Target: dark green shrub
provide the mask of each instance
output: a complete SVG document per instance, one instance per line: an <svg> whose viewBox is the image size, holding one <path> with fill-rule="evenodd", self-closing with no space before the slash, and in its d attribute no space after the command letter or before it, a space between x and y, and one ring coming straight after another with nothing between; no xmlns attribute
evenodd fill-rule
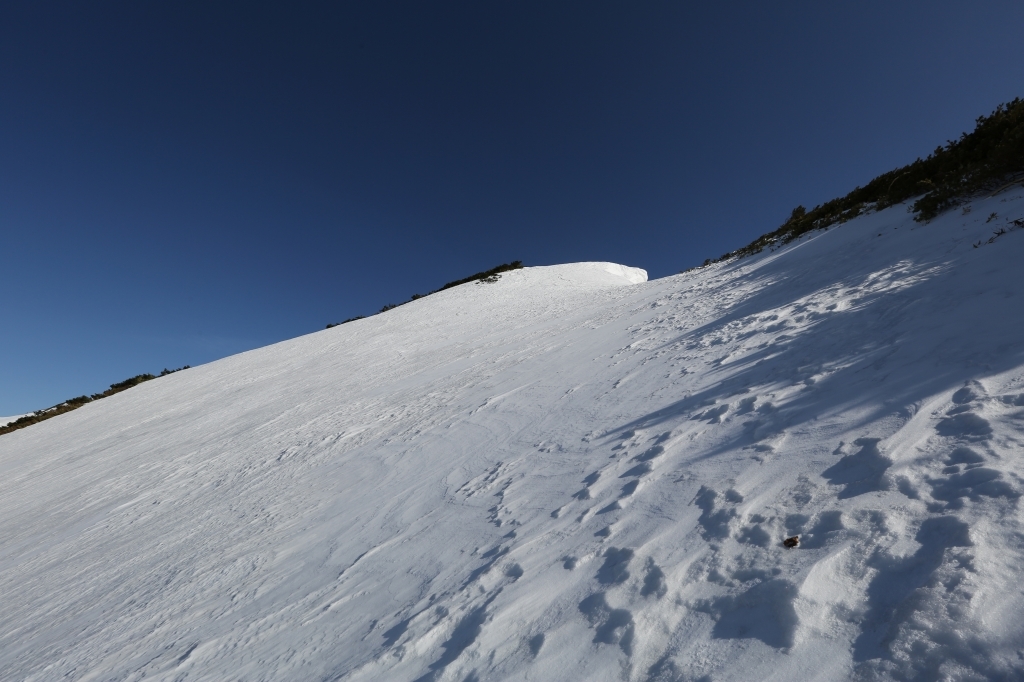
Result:
<svg viewBox="0 0 1024 682"><path fill-rule="evenodd" d="M435 293L457 286L471 282L486 279L505 272L523 268L522 261L517 260L510 263L500 265L486 271L480 272L465 278L447 283L440 288L430 293Z"/></svg>
<svg viewBox="0 0 1024 682"><path fill-rule="evenodd" d="M447 283L440 288L424 295L413 294L408 302L414 301L450 288L475 281L481 281L491 283L495 282L500 278L500 273L523 268L523 263L519 260L500 265L485 271L477 273L465 278ZM327 329L359 319L363 319L363 315L345 320L341 323L332 323L325 325ZM390 311L404 304L404 303L385 305L377 314Z"/></svg>
<svg viewBox="0 0 1024 682"><path fill-rule="evenodd" d="M144 382L158 377L148 373L138 375L111 385L109 389L101 393L73 398L52 407L37 411L32 414L21 418L0 428L0 436L78 408L90 402L114 395ZM191 367L186 365L174 370L163 369L160 376L165 376Z"/></svg>
<svg viewBox="0 0 1024 682"><path fill-rule="evenodd" d="M339 323L331 323L326 326L326 329L330 329L334 327L361 319L365 319L365 316L356 316L351 318L346 319Z"/></svg>
<svg viewBox="0 0 1024 682"><path fill-rule="evenodd" d="M111 385L110 389L114 391L121 391L139 384L140 383L156 378L154 375L146 373L132 377L123 381Z"/></svg>
<svg viewBox="0 0 1024 682"><path fill-rule="evenodd" d="M864 187L857 187L846 196L832 200L808 210L801 206L797 207L783 225L773 232L763 235L747 246L724 255L716 261L705 261L705 265L735 257L758 253L765 248L786 244L808 232L827 228L847 221L870 209L879 210L915 198L910 208L915 214L915 220L924 222L980 193L996 191L1024 178L1024 100L1018 98L1009 103L1000 105L988 116L979 117L973 132L964 134L958 139L938 148L927 157L874 178Z"/></svg>

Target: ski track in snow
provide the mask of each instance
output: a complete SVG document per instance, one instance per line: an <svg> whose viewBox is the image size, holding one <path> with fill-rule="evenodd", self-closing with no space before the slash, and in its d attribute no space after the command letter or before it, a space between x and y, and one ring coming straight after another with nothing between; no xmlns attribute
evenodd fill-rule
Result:
<svg viewBox="0 0 1024 682"><path fill-rule="evenodd" d="M777 251L647 283L640 271L609 264L577 264L506 272L497 282L465 284L382 314L161 378L0 439L0 678L13 680L794 680L1021 679L1024 675L1024 596L1017 573L1024 560L1020 497L1024 487L1024 316L1018 287L1024 229L977 246L1004 223L1024 216L1024 197L1017 189L918 225L901 205L807 237ZM799 547L785 550L782 539L799 534Z"/></svg>

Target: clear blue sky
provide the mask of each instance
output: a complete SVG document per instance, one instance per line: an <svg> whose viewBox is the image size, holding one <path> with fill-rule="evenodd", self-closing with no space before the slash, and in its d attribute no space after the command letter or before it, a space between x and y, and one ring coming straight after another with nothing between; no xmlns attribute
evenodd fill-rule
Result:
<svg viewBox="0 0 1024 682"><path fill-rule="evenodd" d="M982 2L544 2L4 2L0 15L0 416L36 410L142 372L203 362L316 330L514 258L532 265L602 259L645 268L652 277L666 276L745 244L779 225L795 205L826 201L971 129L975 118L1024 92L1024 59L1019 55L1024 6L1020 0Z"/></svg>

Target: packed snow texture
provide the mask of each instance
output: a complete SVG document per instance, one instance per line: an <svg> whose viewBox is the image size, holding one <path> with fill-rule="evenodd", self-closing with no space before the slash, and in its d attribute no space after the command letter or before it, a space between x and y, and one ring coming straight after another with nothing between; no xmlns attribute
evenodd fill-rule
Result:
<svg viewBox="0 0 1024 682"><path fill-rule="evenodd" d="M0 439L0 669L9 680L672 680L1021 679L1024 675L1024 527L1019 499L1024 486L1024 309L1019 288L1024 236L1010 221L1024 217L1024 195L1018 189L918 225L901 205L810 236L772 252L646 283L643 271L598 262L527 269L450 289L376 316L160 378Z"/></svg>

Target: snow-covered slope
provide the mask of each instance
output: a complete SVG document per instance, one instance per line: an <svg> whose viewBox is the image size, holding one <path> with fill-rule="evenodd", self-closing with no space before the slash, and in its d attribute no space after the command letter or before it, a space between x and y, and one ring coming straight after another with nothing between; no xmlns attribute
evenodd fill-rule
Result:
<svg viewBox="0 0 1024 682"><path fill-rule="evenodd" d="M669 680L1020 679L1024 674L1022 475L1024 471L1024 311L1019 287L1024 229L972 247L1024 213L1024 195L1016 190L919 226L901 206L867 216L771 253L648 283L642 270L590 263L513 271L494 283L465 284L376 316L168 376L0 438L0 675L10 680ZM786 550L781 540L799 534L800 546Z"/></svg>
<svg viewBox="0 0 1024 682"><path fill-rule="evenodd" d="M0 417L0 427L5 426L10 423L18 419L28 415L15 415L8 417Z"/></svg>

